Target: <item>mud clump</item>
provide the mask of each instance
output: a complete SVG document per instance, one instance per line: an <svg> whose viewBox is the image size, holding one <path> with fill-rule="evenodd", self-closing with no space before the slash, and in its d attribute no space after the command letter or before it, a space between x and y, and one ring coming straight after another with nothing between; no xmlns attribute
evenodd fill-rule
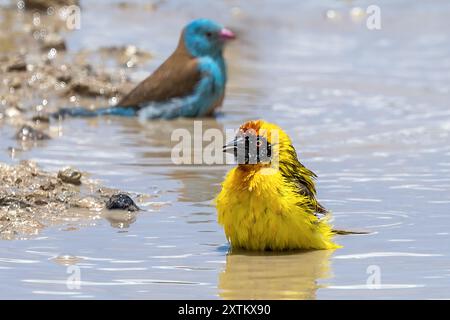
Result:
<svg viewBox="0 0 450 320"><path fill-rule="evenodd" d="M23 125L17 132L15 136L16 139L20 141L32 141L45 140L49 140L50 136L45 133L44 132L34 128L29 125Z"/></svg>
<svg viewBox="0 0 450 320"><path fill-rule="evenodd" d="M25 9L34 10L39 10L43 11L46 10L51 7L58 7L74 5L79 5L79 1L77 0L23 0L24 6L25 4Z"/></svg>
<svg viewBox="0 0 450 320"><path fill-rule="evenodd" d="M50 34L41 40L41 49L45 51L46 50L54 49L62 51L64 51L67 49L65 41L60 35L56 34Z"/></svg>
<svg viewBox="0 0 450 320"><path fill-rule="evenodd" d="M26 61L22 58L14 58L6 62L4 68L6 72L22 72L27 71L27 66ZM8 59L3 59L6 60Z"/></svg>
<svg viewBox="0 0 450 320"><path fill-rule="evenodd" d="M81 172L71 168L68 168L58 172L58 177L62 182L78 186L81 185L81 179L82 175Z"/></svg>
<svg viewBox="0 0 450 320"><path fill-rule="evenodd" d="M70 85L68 89L65 94L68 96L76 95L80 95L86 97L94 98L95 97L106 97L108 98L116 96L119 94L118 89L114 87L109 83L98 79L80 79Z"/></svg>
<svg viewBox="0 0 450 320"><path fill-rule="evenodd" d="M19 77L15 77L11 79L10 84L10 88L14 89L18 89L22 87L22 82L20 78Z"/></svg>
<svg viewBox="0 0 450 320"><path fill-rule="evenodd" d="M131 198L127 199L120 191L104 187L95 182L83 177L80 172L73 169L63 169L64 177L59 174L43 171L34 162L24 161L14 166L0 163L0 239L9 239L26 238L36 235L47 226L62 225L74 229L84 225L92 225L92 221L103 218L103 212L106 207L105 203L109 202L114 195L122 195L116 202L128 208L137 208ZM68 174L69 178L64 176Z"/></svg>

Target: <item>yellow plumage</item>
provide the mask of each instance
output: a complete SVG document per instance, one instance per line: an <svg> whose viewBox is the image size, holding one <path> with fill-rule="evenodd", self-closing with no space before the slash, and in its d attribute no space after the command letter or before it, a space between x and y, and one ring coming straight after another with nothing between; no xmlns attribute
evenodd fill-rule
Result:
<svg viewBox="0 0 450 320"><path fill-rule="evenodd" d="M223 226L227 238L233 248L241 248L249 250L278 250L305 249L332 249L340 247L332 241L333 231L327 220L328 216L319 218L317 213L326 213L325 209L316 201L316 192L313 180L315 175L298 161L296 153L288 136L279 128L275 125L259 120L246 123L240 127L240 132L244 133L251 129L258 135L265 138L272 148L272 156L270 162L251 164L240 164L228 173L223 183L221 192L216 199L219 223Z"/></svg>

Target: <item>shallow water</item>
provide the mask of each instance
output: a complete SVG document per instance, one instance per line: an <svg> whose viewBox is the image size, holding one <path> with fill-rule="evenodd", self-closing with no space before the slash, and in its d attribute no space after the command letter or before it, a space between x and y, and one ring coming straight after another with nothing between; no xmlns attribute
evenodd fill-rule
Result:
<svg viewBox="0 0 450 320"><path fill-rule="evenodd" d="M224 22L239 33L239 39L227 49L230 82L223 112L217 119L204 120L204 128L232 129L248 119L263 118L275 122L289 132L303 163L317 173L319 197L325 206L333 211L335 227L370 230L370 235L340 236L335 240L345 247L332 252L324 251L303 253L258 255L239 252L228 254L228 247L211 203L229 166L174 166L170 160L171 149L170 134L176 128L193 129L192 120L140 123L134 119L67 120L62 123L61 136L11 158L6 148L15 145L12 127L0 125L0 161L10 163L25 159L35 160L46 169L53 170L69 164L87 171L106 185L128 191L159 195L157 201L167 203L159 209L142 212L126 229L106 220L93 221L92 226L69 232L63 227L51 227L30 240L0 241L0 298L195 298L305 298L309 299L432 298L450 298L449 216L450 202L450 37L450 4L446 1L378 1L382 11L382 30L369 31L363 22L353 22L348 14L353 4L365 8L373 2L307 1L226 1L189 3L168 0L162 3L155 12L141 10L139 6L119 10L108 1L83 2L82 29L68 36L70 50L132 43L153 53L156 57L133 75L138 81L171 53L184 22L199 16L207 16ZM77 270L70 266L80 267L81 287L69 288L66 280ZM329 8L342 15L340 21L323 18ZM380 279L380 284L369 286L373 279Z"/></svg>

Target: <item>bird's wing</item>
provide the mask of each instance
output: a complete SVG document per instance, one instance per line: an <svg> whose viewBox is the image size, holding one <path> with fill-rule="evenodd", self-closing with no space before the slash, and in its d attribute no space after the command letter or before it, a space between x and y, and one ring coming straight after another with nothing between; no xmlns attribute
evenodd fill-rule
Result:
<svg viewBox="0 0 450 320"><path fill-rule="evenodd" d="M141 120L155 119L158 118L171 119L179 117L192 117L207 116L216 105L222 101L223 95L220 97L221 86L216 83L213 73L207 68L203 67L201 71L201 77L194 89L189 95L178 98L173 98L167 101L158 103L151 103L140 109L138 113ZM220 102L216 102L218 98Z"/></svg>
<svg viewBox="0 0 450 320"><path fill-rule="evenodd" d="M171 99L183 97L192 93L201 78L201 73L198 68L197 60L189 56L180 54L174 53L151 75L134 88L131 92L121 99L117 106L124 107L131 107L139 110L142 106L152 102L163 102Z"/></svg>
<svg viewBox="0 0 450 320"><path fill-rule="evenodd" d="M305 196L309 198L315 212L321 214L327 214L328 212L318 201L316 197L316 191L313 180L317 177L315 173L310 170L302 165L299 170L299 174L295 175L292 180L296 187L297 191L300 195Z"/></svg>
<svg viewBox="0 0 450 320"><path fill-rule="evenodd" d="M281 172L283 176L289 183L293 184L296 192L302 196L309 198L312 207L311 209L316 213L323 214L327 214L328 212L318 201L316 197L316 190L314 180L317 176L314 172L310 170L298 161L296 151L292 146L291 154L295 155L296 163L286 163L280 166Z"/></svg>

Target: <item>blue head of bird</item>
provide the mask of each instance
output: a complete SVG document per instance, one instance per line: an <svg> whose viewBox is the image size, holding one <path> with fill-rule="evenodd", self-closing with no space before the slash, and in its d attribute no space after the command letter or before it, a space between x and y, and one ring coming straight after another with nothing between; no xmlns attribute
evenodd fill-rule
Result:
<svg viewBox="0 0 450 320"><path fill-rule="evenodd" d="M222 54L223 48L226 41L235 38L235 36L233 32L225 28L221 25L208 19L198 19L189 23L185 28L183 33L184 43L187 49L194 57L217 56Z"/></svg>

